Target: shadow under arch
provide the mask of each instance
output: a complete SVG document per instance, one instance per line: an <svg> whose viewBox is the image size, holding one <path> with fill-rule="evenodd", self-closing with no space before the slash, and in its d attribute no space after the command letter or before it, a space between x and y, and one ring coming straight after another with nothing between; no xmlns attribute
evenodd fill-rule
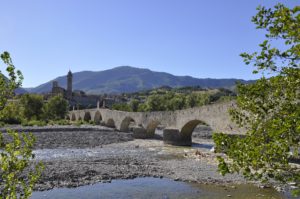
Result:
<svg viewBox="0 0 300 199"><path fill-rule="evenodd" d="M197 125L198 126L200 124L204 125L208 125L206 123L200 120L192 120L188 122L181 128L181 129L180 133L182 137L191 137L193 132Z"/></svg>
<svg viewBox="0 0 300 199"><path fill-rule="evenodd" d="M70 116L68 115L67 114L65 119L67 120L70 120Z"/></svg>
<svg viewBox="0 0 300 199"><path fill-rule="evenodd" d="M129 132L130 130L129 126L135 123L135 120L133 118L126 116L128 117L125 117L121 123L120 130L121 131L125 132Z"/></svg>
<svg viewBox="0 0 300 199"><path fill-rule="evenodd" d="M113 119L111 118L109 118L106 123L107 128L108 127L115 128L115 123Z"/></svg>
<svg viewBox="0 0 300 199"><path fill-rule="evenodd" d="M160 123L161 122L153 120L147 125L146 130L146 132L148 135L152 135L152 137L155 133L155 131L157 127Z"/></svg>
<svg viewBox="0 0 300 199"><path fill-rule="evenodd" d="M90 112L85 112L84 117L84 121L88 122L89 121L91 120L91 116Z"/></svg>
<svg viewBox="0 0 300 199"><path fill-rule="evenodd" d="M75 113L72 113L71 117L71 121L75 121L76 120L76 116Z"/></svg>
<svg viewBox="0 0 300 199"><path fill-rule="evenodd" d="M182 128L176 129L168 128L163 130L163 137L164 143L180 146L191 146L192 144L192 135L194 131L195 128L200 124L204 125L208 127L210 126L206 124L206 123L200 120L194 119L195 120L191 120L185 123Z"/></svg>
<svg viewBox="0 0 300 199"><path fill-rule="evenodd" d="M100 123L102 119L101 113L98 111L95 113L94 120L95 124L98 124L96 125L100 124Z"/></svg>

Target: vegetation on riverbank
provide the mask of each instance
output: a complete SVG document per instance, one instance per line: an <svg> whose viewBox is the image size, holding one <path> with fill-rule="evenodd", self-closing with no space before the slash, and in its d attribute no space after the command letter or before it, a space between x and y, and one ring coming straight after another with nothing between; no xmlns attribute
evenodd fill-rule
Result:
<svg viewBox="0 0 300 199"><path fill-rule="evenodd" d="M161 111L172 111L179 110L196 107L227 100L232 100L236 98L236 94L232 91L227 89L203 89L199 87L184 87L180 88L160 87L162 88L142 92L138 92L130 94L123 94L132 99L128 103L124 103L114 104L112 107L113 110L117 110L133 112Z"/></svg>
<svg viewBox="0 0 300 199"><path fill-rule="evenodd" d="M34 136L31 134L19 133L9 130L8 131L8 135L11 139L9 141L4 138L1 132L0 133L0 198L7 199L16 198L25 199L29 198L33 190L33 188L40 176L43 168L43 164L39 163L31 167L31 161L34 157L32 151L35 140ZM0 118L7 118L7 111L4 111L8 104L8 99L12 98L15 89L22 85L21 84L23 79L22 73L18 70L16 71L11 59L9 53L5 52L0 56L6 66L6 70L8 74L8 78L5 78L0 70Z"/></svg>
<svg viewBox="0 0 300 199"><path fill-rule="evenodd" d="M43 126L47 124L52 124L56 123L59 124L68 122L64 120L68 112L68 102L63 97L59 96L55 96L51 98L47 101L44 101L42 95L32 94L25 94L20 97L20 99L9 100L3 110L2 118L0 115L0 121L3 124L21 124L24 126L33 126L31 125Z"/></svg>
<svg viewBox="0 0 300 199"><path fill-rule="evenodd" d="M217 152L224 152L230 159L219 158L219 171L223 174L236 172L241 173L247 178L253 180L260 180L266 182L272 179L285 184L289 184L293 185L293 194L300 194L300 169L299 165L291 164L291 159L295 159L299 160L300 144L300 70L300 6L289 8L279 4L272 8L258 7L258 14L251 19L258 28L266 31L266 40L260 44L261 51L250 54L246 53L241 54L246 64L253 64L256 68L253 73L261 73L262 77L254 83L249 85L238 85L237 108L231 110L232 118L241 126L247 128L247 133L245 138L233 138L223 134L215 134L214 137ZM283 48L276 47L279 42L283 44ZM264 74L272 75L267 79Z"/></svg>

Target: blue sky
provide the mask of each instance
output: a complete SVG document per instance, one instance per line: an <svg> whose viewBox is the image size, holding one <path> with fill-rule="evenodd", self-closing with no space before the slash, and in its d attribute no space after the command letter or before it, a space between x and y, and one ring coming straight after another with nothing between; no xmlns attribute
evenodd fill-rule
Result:
<svg viewBox="0 0 300 199"><path fill-rule="evenodd" d="M117 0L18 0L0 0L0 17L1 21L0 36L0 52L9 51L17 68L23 72L25 78L23 83L23 87L33 87L67 73L70 68L74 72L86 70L95 71L105 70L118 66L126 65L171 73L177 75L188 75L201 78L236 78L251 79L255 78L251 72L253 68L244 64L239 56L241 52L252 52L258 49L258 45L264 38L263 32L255 28L251 21L251 16L255 15L257 6L261 4L269 7L280 2L292 7L300 3L299 0L280 1L236 0Z"/></svg>

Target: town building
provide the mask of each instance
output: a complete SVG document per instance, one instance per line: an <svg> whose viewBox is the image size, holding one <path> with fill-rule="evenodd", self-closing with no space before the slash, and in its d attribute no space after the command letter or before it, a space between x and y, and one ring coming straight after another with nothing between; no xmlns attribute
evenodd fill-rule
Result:
<svg viewBox="0 0 300 199"><path fill-rule="evenodd" d="M120 96L116 95L109 95L105 94L101 95L89 95L84 92L85 91L79 90L74 90L73 92L73 75L71 71L69 71L67 75L67 88L60 87L57 81L53 81L51 93L48 95L49 97L59 95L63 96L69 102L70 108L71 110L74 106L75 109L80 108L80 109L85 108L93 108L97 107L97 103L99 102L99 106L103 108L111 108L113 104L117 103L124 102L124 99L121 99Z"/></svg>

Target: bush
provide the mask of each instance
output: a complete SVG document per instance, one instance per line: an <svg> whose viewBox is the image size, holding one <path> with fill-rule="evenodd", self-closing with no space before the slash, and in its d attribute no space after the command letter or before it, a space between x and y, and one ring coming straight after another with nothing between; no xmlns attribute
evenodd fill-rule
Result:
<svg viewBox="0 0 300 199"><path fill-rule="evenodd" d="M13 102L8 102L2 111L3 113L2 117L0 117L0 121L7 124L21 124L22 120L22 111L20 106L18 102L17 102L11 101Z"/></svg>
<svg viewBox="0 0 300 199"><path fill-rule="evenodd" d="M5 198L9 199L16 198L29 198L33 189L34 185L37 181L41 174L43 167L42 163L38 163L33 167L28 167L33 157L32 151L35 140L34 136L31 134L26 134L24 133L20 134L11 130L8 130L8 134L13 140L7 143L0 132L0 147L1 151L0 156L0 177L1 181L0 192L0 198Z"/></svg>
<svg viewBox="0 0 300 199"><path fill-rule="evenodd" d="M43 97L39 95L33 94L25 94L21 97L20 102L23 108L23 113L24 119L29 120L39 120L42 118L43 112L43 105L44 107Z"/></svg>
<svg viewBox="0 0 300 199"><path fill-rule="evenodd" d="M83 120L77 120L75 123L76 126L80 126L85 123Z"/></svg>
<svg viewBox="0 0 300 199"><path fill-rule="evenodd" d="M47 124L52 125L70 125L70 121L68 120L51 120L47 122L49 123Z"/></svg>
<svg viewBox="0 0 300 199"><path fill-rule="evenodd" d="M45 119L56 120L61 120L65 118L68 112L68 101L63 98L63 97L59 95L53 97L48 101L44 107L44 117Z"/></svg>
<svg viewBox="0 0 300 199"><path fill-rule="evenodd" d="M132 111L131 107L127 104L125 103L122 103L118 104L113 104L112 107L113 110L125 111L130 112Z"/></svg>
<svg viewBox="0 0 300 199"><path fill-rule="evenodd" d="M34 120L26 121L28 120L23 120L21 124L23 126L45 126L48 124L44 121L38 120Z"/></svg>

